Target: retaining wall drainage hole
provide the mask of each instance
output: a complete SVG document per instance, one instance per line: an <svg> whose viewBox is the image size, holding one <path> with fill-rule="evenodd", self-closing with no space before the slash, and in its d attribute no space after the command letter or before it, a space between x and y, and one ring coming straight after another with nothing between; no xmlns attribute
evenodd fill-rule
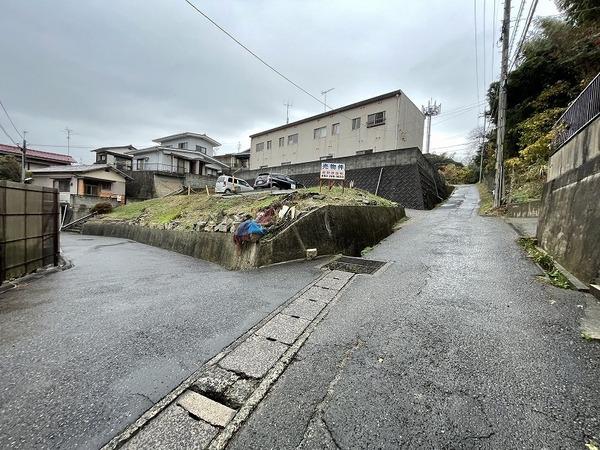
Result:
<svg viewBox="0 0 600 450"><path fill-rule="evenodd" d="M358 274L373 274L387 263L383 261L371 260L355 257L343 256L324 266L332 270L338 270Z"/></svg>

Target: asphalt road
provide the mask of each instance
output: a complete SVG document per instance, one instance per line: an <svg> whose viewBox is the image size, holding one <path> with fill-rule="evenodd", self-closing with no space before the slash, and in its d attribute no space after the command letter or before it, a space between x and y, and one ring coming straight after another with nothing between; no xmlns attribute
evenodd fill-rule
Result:
<svg viewBox="0 0 600 450"><path fill-rule="evenodd" d="M72 269L51 275L0 295L0 448L98 448L136 419L210 358L317 276L315 263L294 263L246 272L230 272L216 265L164 250L121 239L64 234L62 238L63 251L76 265Z"/></svg>
<svg viewBox="0 0 600 450"><path fill-rule="evenodd" d="M368 254L369 258L393 262L375 276L356 276L274 386L230 443L229 449L274 448L579 448L600 434L600 343L586 341L580 337L579 320L583 313L584 294L555 288L537 280L538 270L515 243L517 233L500 219L478 217L478 195L475 186L459 187L448 202L433 211L419 214Z"/></svg>

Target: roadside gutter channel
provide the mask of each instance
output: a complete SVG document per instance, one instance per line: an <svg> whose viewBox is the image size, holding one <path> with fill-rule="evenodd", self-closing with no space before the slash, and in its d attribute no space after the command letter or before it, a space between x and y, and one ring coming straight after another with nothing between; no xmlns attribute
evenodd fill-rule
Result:
<svg viewBox="0 0 600 450"><path fill-rule="evenodd" d="M120 434L106 444L102 450L147 448L159 446L163 448L180 448L223 449L290 363L313 330L325 316L343 288L351 281L355 274L338 270L330 270L314 282L304 288L255 326L214 357Z"/></svg>

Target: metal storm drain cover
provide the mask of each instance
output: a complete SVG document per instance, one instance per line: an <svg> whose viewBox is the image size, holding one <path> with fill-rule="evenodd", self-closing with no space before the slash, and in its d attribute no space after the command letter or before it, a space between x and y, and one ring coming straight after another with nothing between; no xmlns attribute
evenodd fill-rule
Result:
<svg viewBox="0 0 600 450"><path fill-rule="evenodd" d="M386 262L374 260L369 260L356 257L343 256L326 265L326 267L332 270L338 270L358 274L373 274L383 266L387 263Z"/></svg>

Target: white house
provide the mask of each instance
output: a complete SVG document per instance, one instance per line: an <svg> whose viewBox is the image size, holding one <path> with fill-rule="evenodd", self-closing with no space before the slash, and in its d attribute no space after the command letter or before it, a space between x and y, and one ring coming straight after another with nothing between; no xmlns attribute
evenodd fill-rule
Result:
<svg viewBox="0 0 600 450"><path fill-rule="evenodd" d="M420 109L400 90L391 92L284 125L251 135L250 169L256 169L363 154L406 148L422 148L424 124L424 116Z"/></svg>
<svg viewBox="0 0 600 450"><path fill-rule="evenodd" d="M215 175L229 166L214 158L214 147L219 147L220 143L205 134L185 132L152 140L159 145L147 148L130 150L125 152L133 157L133 170L138 171L142 170L182 174L188 173L202 175Z"/></svg>

